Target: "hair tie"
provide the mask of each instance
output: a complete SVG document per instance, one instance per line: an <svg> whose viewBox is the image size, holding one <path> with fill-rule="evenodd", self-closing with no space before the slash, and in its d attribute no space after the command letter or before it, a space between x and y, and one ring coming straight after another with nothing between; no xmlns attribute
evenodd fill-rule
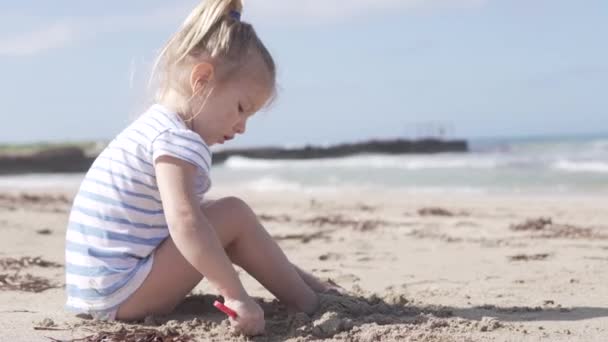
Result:
<svg viewBox="0 0 608 342"><path fill-rule="evenodd" d="M240 12L235 10L231 10L229 13L229 16L234 19L238 21L240 21L241 17L241 13Z"/></svg>

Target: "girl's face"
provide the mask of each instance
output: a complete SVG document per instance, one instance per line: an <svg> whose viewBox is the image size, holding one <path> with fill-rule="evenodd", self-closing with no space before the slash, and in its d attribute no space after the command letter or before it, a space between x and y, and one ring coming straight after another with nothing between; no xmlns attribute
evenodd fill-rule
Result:
<svg viewBox="0 0 608 342"><path fill-rule="evenodd" d="M238 134L242 134L246 131L247 120L263 107L271 96L272 90L268 85L269 82L258 81L262 78L250 76L236 77L214 86L205 101L205 96L201 96L205 102L194 106L195 116L190 125L192 130L199 134L206 143L210 146L218 143L222 144L226 141L233 139ZM197 109L200 108L200 113L196 114Z"/></svg>

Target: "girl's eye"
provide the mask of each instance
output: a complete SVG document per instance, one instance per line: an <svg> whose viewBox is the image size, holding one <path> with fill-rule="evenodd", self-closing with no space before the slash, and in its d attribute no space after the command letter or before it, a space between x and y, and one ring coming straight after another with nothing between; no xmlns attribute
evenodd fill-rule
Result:
<svg viewBox="0 0 608 342"><path fill-rule="evenodd" d="M243 108L241 104L239 104L238 107L238 111L241 113L243 113Z"/></svg>

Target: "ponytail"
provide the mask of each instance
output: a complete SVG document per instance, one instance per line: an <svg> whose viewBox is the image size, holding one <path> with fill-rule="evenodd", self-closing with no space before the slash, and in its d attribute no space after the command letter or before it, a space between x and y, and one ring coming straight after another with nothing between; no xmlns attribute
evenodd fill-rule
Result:
<svg viewBox="0 0 608 342"><path fill-rule="evenodd" d="M157 101L161 101L169 90L173 90L186 99L189 94L186 71L202 58L209 60L217 67L223 66L233 69L243 64L247 53L254 50L260 53L270 74L274 88L275 70L275 64L270 54L250 24L239 20L243 9L243 0L204 0L191 12L182 25L180 30L172 36L160 52L153 69L153 77L158 83Z"/></svg>

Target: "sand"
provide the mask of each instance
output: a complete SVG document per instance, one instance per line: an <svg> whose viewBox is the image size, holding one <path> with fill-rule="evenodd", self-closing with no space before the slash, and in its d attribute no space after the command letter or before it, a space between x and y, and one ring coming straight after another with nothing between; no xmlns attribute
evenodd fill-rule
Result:
<svg viewBox="0 0 608 342"><path fill-rule="evenodd" d="M608 202L600 196L571 195L549 196L526 194L416 194L389 190L324 192L258 192L219 186L211 192L210 197L236 195L248 201L293 262L321 277L331 279L348 290L347 295L323 294L321 311L312 316L290 312L244 272L240 272L246 287L262 304L267 318L266 335L250 339L233 333L224 315L214 308L215 292L204 280L174 313L168 316L150 317L140 324L108 323L73 316L63 311L64 295L63 253L66 221L74 190L42 189L24 191L5 189L0 194L0 341L43 341L64 340L97 341L127 340L186 341L190 340L241 341L608 341Z"/></svg>

